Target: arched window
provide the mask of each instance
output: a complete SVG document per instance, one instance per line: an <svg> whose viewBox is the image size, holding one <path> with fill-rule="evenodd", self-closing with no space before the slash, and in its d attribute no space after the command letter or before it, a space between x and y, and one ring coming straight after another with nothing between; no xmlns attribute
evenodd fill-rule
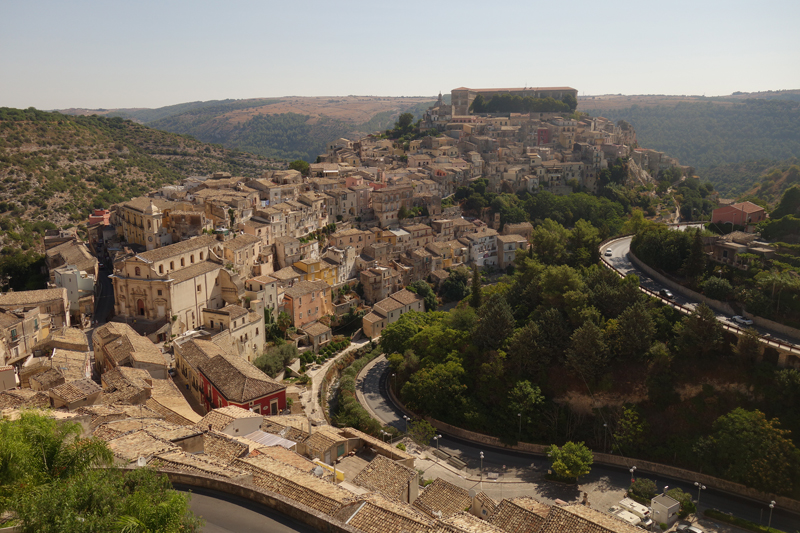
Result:
<svg viewBox="0 0 800 533"><path fill-rule="evenodd" d="M139 276L141 275L140 271L140 267L135 267L135 276Z"/></svg>
<svg viewBox="0 0 800 533"><path fill-rule="evenodd" d="M174 262L172 261L170 261L170 270L174 270Z"/></svg>

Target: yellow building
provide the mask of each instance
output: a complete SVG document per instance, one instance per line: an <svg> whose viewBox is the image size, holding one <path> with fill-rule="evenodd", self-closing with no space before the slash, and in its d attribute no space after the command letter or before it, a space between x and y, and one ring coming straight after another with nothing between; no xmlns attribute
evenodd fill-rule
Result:
<svg viewBox="0 0 800 533"><path fill-rule="evenodd" d="M304 259L293 264L293 266L302 272L300 279L304 281L323 281L332 286L337 284L337 266L334 262L324 259Z"/></svg>

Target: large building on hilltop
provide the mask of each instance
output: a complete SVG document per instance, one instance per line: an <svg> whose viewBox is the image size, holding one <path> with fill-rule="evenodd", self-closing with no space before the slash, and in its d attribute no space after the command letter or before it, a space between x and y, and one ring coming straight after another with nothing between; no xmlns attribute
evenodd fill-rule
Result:
<svg viewBox="0 0 800 533"><path fill-rule="evenodd" d="M451 100L453 108L453 116L459 116L468 115L470 106L479 93L487 100L495 96L503 94L509 94L513 96L541 98L546 98L550 97L558 100L562 99L565 94L572 94L577 100L578 92L576 89L569 87L534 87L512 88L490 88L476 89L462 87L451 90Z"/></svg>

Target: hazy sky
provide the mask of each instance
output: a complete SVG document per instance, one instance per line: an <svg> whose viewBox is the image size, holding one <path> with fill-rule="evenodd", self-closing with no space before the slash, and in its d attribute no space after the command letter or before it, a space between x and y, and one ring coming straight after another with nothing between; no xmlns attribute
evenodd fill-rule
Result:
<svg viewBox="0 0 800 533"><path fill-rule="evenodd" d="M528 1L325 1L130 1L0 0L0 107L79 108L155 107L198 100L296 95L431 95L458 87L572 86L584 94L729 94L734 91L800 89L800 0L736 1Z"/></svg>

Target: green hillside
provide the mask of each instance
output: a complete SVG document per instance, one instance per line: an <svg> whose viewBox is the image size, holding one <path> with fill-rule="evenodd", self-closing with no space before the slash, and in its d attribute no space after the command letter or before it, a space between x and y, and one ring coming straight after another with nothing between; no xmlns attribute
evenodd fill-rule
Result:
<svg viewBox="0 0 800 533"><path fill-rule="evenodd" d="M703 178L711 182L723 198L736 198L744 196L754 196L761 199L770 204L776 203L784 191L797 180L798 158L791 158L778 162L766 159L725 164L706 168L698 169L698 174Z"/></svg>
<svg viewBox="0 0 800 533"><path fill-rule="evenodd" d="M226 100L184 103L155 109L126 109L111 111L108 115L131 119L160 130L189 135L206 142L219 143L226 147L264 156L286 159L301 159L312 162L325 150L328 142L339 137L356 137L390 128L401 112L410 112L418 119L434 102L423 102L373 114L368 121L346 120L327 115L323 107L317 115L292 112L279 112L285 108L290 109L289 98L272 99ZM332 99L330 104L337 105L339 101ZM275 104L287 104L279 109ZM354 117L360 114L354 111Z"/></svg>
<svg viewBox="0 0 800 533"><path fill-rule="evenodd" d="M284 168L286 163L226 149L190 138L153 129L118 117L72 116L29 109L0 108L0 235L0 247L7 246L25 250L39 246L38 236L46 229L83 224L91 209L105 207L177 181L190 175L205 175L217 171L227 171L236 175L259 176L268 168Z"/></svg>
<svg viewBox="0 0 800 533"><path fill-rule="evenodd" d="M777 161L799 156L800 152L800 102L787 99L783 100L749 99L742 101L712 101L703 102L682 102L672 106L660 106L651 107L633 106L628 108L599 110L585 109L590 114L599 114L615 120L625 119L635 127L640 145L662 151L679 159L681 163L699 168L727 164L767 159Z"/></svg>

